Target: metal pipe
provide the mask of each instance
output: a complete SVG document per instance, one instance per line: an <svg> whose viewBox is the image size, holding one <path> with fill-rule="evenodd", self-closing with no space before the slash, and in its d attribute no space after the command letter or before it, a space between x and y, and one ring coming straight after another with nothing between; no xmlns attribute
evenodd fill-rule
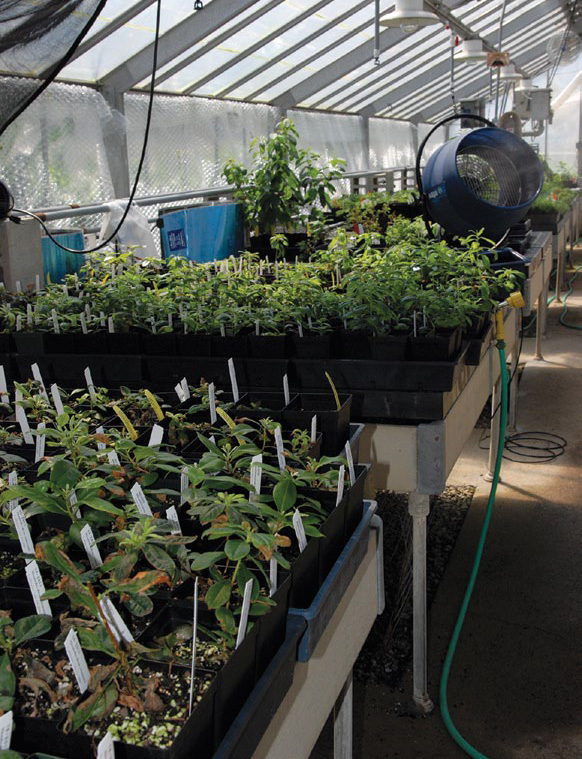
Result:
<svg viewBox="0 0 582 759"><path fill-rule="evenodd" d="M506 5L506 0L504 0L501 11L499 27L498 42L498 52L502 53L502 44L503 22L505 13ZM500 70L498 66L497 71L496 91L495 112L495 120L497 121L499 114L499 100L500 78Z"/></svg>

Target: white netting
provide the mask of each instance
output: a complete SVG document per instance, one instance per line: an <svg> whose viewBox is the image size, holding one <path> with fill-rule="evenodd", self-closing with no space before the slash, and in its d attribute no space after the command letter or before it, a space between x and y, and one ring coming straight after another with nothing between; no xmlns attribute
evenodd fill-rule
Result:
<svg viewBox="0 0 582 759"><path fill-rule="evenodd" d="M408 122L385 119L371 118L369 122L370 126L370 168L414 166L416 153L415 152L416 126Z"/></svg>

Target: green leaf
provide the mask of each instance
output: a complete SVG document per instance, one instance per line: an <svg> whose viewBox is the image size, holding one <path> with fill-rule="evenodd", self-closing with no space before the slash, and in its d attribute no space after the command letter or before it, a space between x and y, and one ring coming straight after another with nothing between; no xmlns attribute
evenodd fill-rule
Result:
<svg viewBox="0 0 582 759"><path fill-rule="evenodd" d="M49 541L37 544L37 549L40 553L42 560L61 573L70 577L78 583L80 575L70 558L53 543Z"/></svg>
<svg viewBox="0 0 582 759"><path fill-rule="evenodd" d="M57 589L49 589L44 592L41 597L44 600L51 600L56 599L62 596L63 592Z"/></svg>
<svg viewBox="0 0 582 759"><path fill-rule="evenodd" d="M250 551L250 545L246 541L240 540L228 540L225 544L225 552L228 558L233 561L237 561L248 555Z"/></svg>
<svg viewBox="0 0 582 759"><path fill-rule="evenodd" d="M49 631L51 627L51 618L45 615L32 615L18 620L14 623L14 644L17 646L28 640L35 638Z"/></svg>
<svg viewBox="0 0 582 759"><path fill-rule="evenodd" d="M84 504L89 506L93 509L107 513L120 516L124 516L124 511L116 507L108 501L95 496L88 496L79 501L79 504Z"/></svg>
<svg viewBox="0 0 582 759"><path fill-rule="evenodd" d="M176 567L175 563L169 554L157 545L153 544L146 544L143 548L143 552L146 558L152 566L170 575L174 573Z"/></svg>
<svg viewBox="0 0 582 759"><path fill-rule="evenodd" d="M0 661L0 696L4 698L9 698L13 699L16 687L16 678L13 671L12 671L10 659L7 653L4 653Z"/></svg>
<svg viewBox="0 0 582 759"><path fill-rule="evenodd" d="M216 617L221 627L228 632L234 635L237 631L235 619L233 613L229 609L223 608L218 608L215 612Z"/></svg>
<svg viewBox="0 0 582 759"><path fill-rule="evenodd" d="M227 556L223 550L218 552L207 552L197 555L192 562L191 569L193 572L197 572L206 569L210 567Z"/></svg>
<svg viewBox="0 0 582 759"><path fill-rule="evenodd" d="M211 585L207 592L205 600L209 609L216 609L225 606L230 601L231 588L229 580L223 580Z"/></svg>
<svg viewBox="0 0 582 759"><path fill-rule="evenodd" d="M70 725L72 731L78 730L81 727L88 721L92 719L101 719L108 715L116 705L118 698L118 693L117 689L114 685L110 685L105 689L100 688L79 704L72 714Z"/></svg>
<svg viewBox="0 0 582 759"><path fill-rule="evenodd" d="M273 490L273 495L275 503L279 511L286 512L293 508L295 504L297 496L297 489L295 483L290 478L286 477L276 484Z"/></svg>
<svg viewBox="0 0 582 759"><path fill-rule="evenodd" d="M153 601L150 597L145 595L141 596L136 596L134 595L124 602L125 606L132 615L138 617L145 617L153 611L154 607Z"/></svg>
<svg viewBox="0 0 582 759"><path fill-rule="evenodd" d="M79 628L77 631L80 643L83 649L100 652L115 658L117 654L113 645L104 627L101 627L96 630L92 630L87 628Z"/></svg>
<svg viewBox="0 0 582 759"><path fill-rule="evenodd" d="M57 459L52 466L50 477L50 482L61 490L65 490L67 486L73 489L82 476L81 473L68 459Z"/></svg>
<svg viewBox="0 0 582 759"><path fill-rule="evenodd" d="M24 759L23 755L16 751L9 749L0 750L0 759ZM0 704L0 708L4 711L8 711L6 710ZM42 755L38 754L39 759Z"/></svg>

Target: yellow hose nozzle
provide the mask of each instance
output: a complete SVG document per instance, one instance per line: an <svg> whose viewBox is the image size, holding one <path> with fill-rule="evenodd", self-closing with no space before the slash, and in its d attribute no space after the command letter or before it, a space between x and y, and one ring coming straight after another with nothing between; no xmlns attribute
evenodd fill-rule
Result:
<svg viewBox="0 0 582 759"><path fill-rule="evenodd" d="M522 293L519 291L515 291L517 292L512 293L508 296L506 301L509 306L516 309L522 308L526 305Z"/></svg>

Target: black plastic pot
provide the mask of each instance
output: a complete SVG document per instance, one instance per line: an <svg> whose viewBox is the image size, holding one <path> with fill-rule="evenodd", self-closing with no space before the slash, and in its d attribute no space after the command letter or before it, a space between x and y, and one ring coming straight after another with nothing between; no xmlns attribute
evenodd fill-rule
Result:
<svg viewBox="0 0 582 759"><path fill-rule="evenodd" d="M176 340L176 336L172 333L165 333L157 334L145 333L141 335L141 350L145 355L162 356L175 356L177 351Z"/></svg>
<svg viewBox="0 0 582 759"><path fill-rule="evenodd" d="M291 590L289 598L289 605L293 607L302 608L308 607L316 594L319 584L319 561L320 539L312 538L308 542L304 551L297 556L291 565Z"/></svg>
<svg viewBox="0 0 582 759"><path fill-rule="evenodd" d="M12 352L13 348L12 337L12 333L7 332L5 333L0 333L0 354L8 354Z"/></svg>
<svg viewBox="0 0 582 759"><path fill-rule="evenodd" d="M286 404L283 393L275 393L266 391L262 393L256 392L252 392L245 394L244 402L242 401L236 406L236 418L244 417L254 420L263 419L267 417L280 422L283 420L283 415L284 409L298 406L298 399L296 395L292 396L289 405ZM254 408L253 404L260 404Z"/></svg>
<svg viewBox="0 0 582 759"><path fill-rule="evenodd" d="M256 359L262 359L266 358L273 359L285 359L288 353L287 344L287 335L263 335L249 334L246 339L249 356Z"/></svg>
<svg viewBox="0 0 582 759"><path fill-rule="evenodd" d="M47 337L48 333L40 332L14 332L13 336L16 352L20 354L37 356L45 354L45 337Z"/></svg>
<svg viewBox="0 0 582 759"><path fill-rule="evenodd" d="M339 333L340 349L340 357L345 359L360 360L364 360L369 359L371 355L369 341L369 336L364 330L346 330L342 329Z"/></svg>
<svg viewBox="0 0 582 759"><path fill-rule="evenodd" d="M216 357L233 358L237 357L241 358L249 355L248 343L247 342L248 334L240 334L233 336L227 336L223 337L219 335L211 335L211 356Z"/></svg>
<svg viewBox="0 0 582 759"><path fill-rule="evenodd" d="M295 333L290 333L288 337L289 339L289 351L291 356L310 359L315 358L328 358L333 355L335 346L334 333L320 334L316 334L304 333L303 338Z"/></svg>
<svg viewBox="0 0 582 759"><path fill-rule="evenodd" d="M387 335L369 336L370 357L374 360L385 361L401 361L405 359L407 350L408 340L408 336L401 334L385 334Z"/></svg>
<svg viewBox="0 0 582 759"><path fill-rule="evenodd" d="M272 597L276 604L267 614L257 618L253 617L258 625L258 633L256 649L256 678L259 679L267 668L275 654L285 639L286 622L289 605L289 599L291 588L291 575L282 578L276 591Z"/></svg>
<svg viewBox="0 0 582 759"><path fill-rule="evenodd" d="M351 407L351 395L340 395L341 406L338 411L333 394L329 393L301 393L299 397L299 409L292 409L283 411L283 420L286 427L295 428L310 429L313 415L318 415L318 429L322 434L322 445L321 450L323 455L335 455L342 450L348 438Z"/></svg>
<svg viewBox="0 0 582 759"><path fill-rule="evenodd" d="M289 370L290 362L286 359L244 359L244 368L246 380L245 385L247 389L253 388L262 392L262 388L266 388L274 390L278 390L282 387L283 377L286 373L289 377Z"/></svg>
<svg viewBox="0 0 582 759"><path fill-rule="evenodd" d="M459 328L448 331L443 331L434 335L418 336L409 336L408 341L408 359L412 361L431 361L435 362L444 361L451 361L456 357L461 347L462 335L462 329Z"/></svg>
<svg viewBox="0 0 582 759"><path fill-rule="evenodd" d="M136 332L118 332L114 333L107 333L107 341L109 353L116 354L139 354L141 350L140 338L140 334Z"/></svg>
<svg viewBox="0 0 582 759"><path fill-rule="evenodd" d="M211 336L207 334L185 334L179 333L175 335L177 350L178 354L184 356L195 356L206 357L211 355Z"/></svg>
<svg viewBox="0 0 582 759"><path fill-rule="evenodd" d="M346 533L346 526L345 528L347 505L347 497L340 502L337 507L332 507L328 516L321 528L324 537L319 539L320 547L319 551L318 582L320 586L323 583L328 574L341 552L345 543Z"/></svg>

